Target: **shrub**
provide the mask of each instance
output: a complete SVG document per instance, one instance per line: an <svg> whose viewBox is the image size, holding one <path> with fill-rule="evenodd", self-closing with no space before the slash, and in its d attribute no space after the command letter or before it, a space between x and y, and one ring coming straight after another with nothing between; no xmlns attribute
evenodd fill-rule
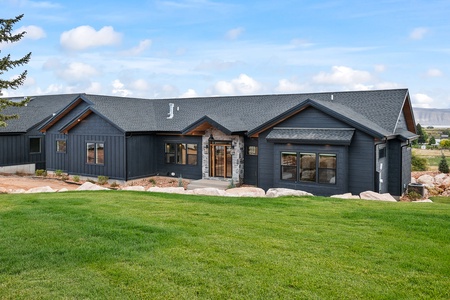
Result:
<svg viewBox="0 0 450 300"><path fill-rule="evenodd" d="M43 177L47 176L47 171L42 169L38 169L35 171L35 175L38 176L45 176Z"/></svg>
<svg viewBox="0 0 450 300"><path fill-rule="evenodd" d="M112 188L115 188L119 186L116 182L114 182L110 184L111 189Z"/></svg>
<svg viewBox="0 0 450 300"><path fill-rule="evenodd" d="M154 185L156 185L156 180L154 178L150 178L152 179L148 179L150 180L148 181Z"/></svg>
<svg viewBox="0 0 450 300"><path fill-rule="evenodd" d="M56 170L55 169L55 174L57 177L61 177L63 172L61 171L63 170L58 170L60 169Z"/></svg>
<svg viewBox="0 0 450 300"><path fill-rule="evenodd" d="M109 179L109 177L107 176L100 176L102 175L98 176L98 184L103 185L107 183Z"/></svg>
<svg viewBox="0 0 450 300"><path fill-rule="evenodd" d="M408 198L412 201L416 201L422 198L422 196L418 193L414 191L410 191L409 193L408 191Z"/></svg>
<svg viewBox="0 0 450 300"><path fill-rule="evenodd" d="M237 187L236 186L233 179L231 179L230 184L228 186L229 189L233 188Z"/></svg>
<svg viewBox="0 0 450 300"><path fill-rule="evenodd" d="M68 180L69 180L69 176L66 174L62 174L61 176L61 180L65 180L63 181Z"/></svg>
<svg viewBox="0 0 450 300"><path fill-rule="evenodd" d="M80 181L80 177L78 175L74 175L72 178L74 182L79 182Z"/></svg>
<svg viewBox="0 0 450 300"><path fill-rule="evenodd" d="M426 171L428 166L427 165L427 160L424 158L419 157L413 154L412 157L411 161L412 167L412 171Z"/></svg>
<svg viewBox="0 0 450 300"><path fill-rule="evenodd" d="M183 182L181 174L178 179L178 187L183 187Z"/></svg>
<svg viewBox="0 0 450 300"><path fill-rule="evenodd" d="M449 167L444 154L442 154L440 164L439 162L439 166L438 168L441 173L449 173Z"/></svg>

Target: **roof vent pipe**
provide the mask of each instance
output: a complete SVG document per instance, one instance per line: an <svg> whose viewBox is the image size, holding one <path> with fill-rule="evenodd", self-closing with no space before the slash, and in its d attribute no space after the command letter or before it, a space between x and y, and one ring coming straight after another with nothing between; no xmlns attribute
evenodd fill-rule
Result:
<svg viewBox="0 0 450 300"><path fill-rule="evenodd" d="M174 116L174 103L169 103L169 111L167 119L172 119Z"/></svg>
<svg viewBox="0 0 450 300"><path fill-rule="evenodd" d="M331 95L331 99L333 102L334 98L334 95L332 93Z"/></svg>

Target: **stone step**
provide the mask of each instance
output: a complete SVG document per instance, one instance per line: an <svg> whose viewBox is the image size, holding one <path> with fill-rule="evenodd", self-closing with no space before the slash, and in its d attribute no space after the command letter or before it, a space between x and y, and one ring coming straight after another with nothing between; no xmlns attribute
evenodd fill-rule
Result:
<svg viewBox="0 0 450 300"><path fill-rule="evenodd" d="M215 188L223 190L226 190L230 184L230 181L212 180L205 179L201 179L199 180L191 181L187 187L187 190L193 190L199 188Z"/></svg>

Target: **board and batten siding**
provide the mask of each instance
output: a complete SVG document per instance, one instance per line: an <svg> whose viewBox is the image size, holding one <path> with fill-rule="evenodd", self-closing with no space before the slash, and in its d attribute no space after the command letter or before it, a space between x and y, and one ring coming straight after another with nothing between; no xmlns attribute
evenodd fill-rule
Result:
<svg viewBox="0 0 450 300"><path fill-rule="evenodd" d="M255 185L259 184L258 183L258 160L259 152L258 155L249 155L248 152L248 147L250 146L254 146L258 147L258 140L255 138L245 138L244 141L245 148L244 151L244 184Z"/></svg>
<svg viewBox="0 0 450 300"><path fill-rule="evenodd" d="M291 127L296 128L351 128L351 126L317 109L312 107L308 107L303 110L297 114L286 120L285 120L274 127L283 127L287 128Z"/></svg>
<svg viewBox="0 0 450 300"><path fill-rule="evenodd" d="M126 165L127 169L127 180L151 176L156 174L155 139L154 135L147 134L143 135L136 135L132 134L126 136L126 142L127 154L126 152L127 161Z"/></svg>

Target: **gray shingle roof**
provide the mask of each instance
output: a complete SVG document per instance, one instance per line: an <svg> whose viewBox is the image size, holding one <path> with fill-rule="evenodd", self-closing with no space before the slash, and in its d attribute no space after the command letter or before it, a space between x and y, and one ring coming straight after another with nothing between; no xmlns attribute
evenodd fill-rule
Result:
<svg viewBox="0 0 450 300"><path fill-rule="evenodd" d="M324 111L351 123L358 124L380 135L387 136L394 133L398 118L408 94L408 89L396 90L314 93L296 94L242 96L211 97L164 99L148 99L130 98L84 94L80 94L91 102L94 109L124 131L129 132L145 132L149 131L170 132L181 132L196 122L206 117L220 124L231 132L248 132L278 118L285 113L302 105L314 105ZM63 107L75 99L77 95L65 95L39 96L32 101L25 110L19 109L23 123L12 120L6 130L10 132L23 131L38 123ZM167 119L169 111L169 103L174 103L174 115L172 119ZM0 132L6 132L1 127Z"/></svg>
<svg viewBox="0 0 450 300"><path fill-rule="evenodd" d="M267 136L267 140L277 141L285 141L283 142L294 141L301 142L305 144L313 143L316 144L331 144L350 145L354 133L354 129L350 128L338 128L340 129L332 128L280 128L275 127L271 131Z"/></svg>

